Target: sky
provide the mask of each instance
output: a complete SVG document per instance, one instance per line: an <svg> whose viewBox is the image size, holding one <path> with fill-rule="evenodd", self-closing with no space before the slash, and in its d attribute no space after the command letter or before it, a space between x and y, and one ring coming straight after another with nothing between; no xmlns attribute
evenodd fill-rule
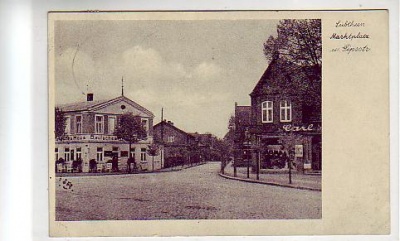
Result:
<svg viewBox="0 0 400 241"><path fill-rule="evenodd" d="M279 20L191 20L137 21L129 20L107 21L57 20L55 24L55 91L56 105L86 100L86 93L93 92L95 100L111 99L121 95L121 79L124 78L124 95L153 112L155 116L154 125L161 120L161 109L164 108L164 119L170 120L179 128L188 132L211 133L221 138L226 135L229 117L233 115L235 102L241 105L250 105L250 93L269 64L263 53L263 44L270 35L276 35L276 26Z"/></svg>

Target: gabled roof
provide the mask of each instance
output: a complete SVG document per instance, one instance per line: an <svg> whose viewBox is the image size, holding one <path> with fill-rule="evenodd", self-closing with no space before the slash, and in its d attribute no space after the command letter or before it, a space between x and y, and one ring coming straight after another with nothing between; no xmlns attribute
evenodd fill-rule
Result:
<svg viewBox="0 0 400 241"><path fill-rule="evenodd" d="M278 92L282 93L284 91L296 93L298 90L292 88L297 83L310 83L310 78L314 80L318 78L320 81L320 71L321 71L320 67L314 66L309 66L305 67L294 64L280 58L274 58L270 63L258 82L249 96L256 96L265 93L265 89L269 92Z"/></svg>
<svg viewBox="0 0 400 241"><path fill-rule="evenodd" d="M179 132L194 138L194 136L193 135L182 130L178 128L173 124L164 120L165 121L160 122L155 125L154 126L153 128L154 130L162 126L162 125L171 127L173 129Z"/></svg>
<svg viewBox="0 0 400 241"><path fill-rule="evenodd" d="M87 111L95 111L102 108L106 107L119 102L124 101L128 103L137 109L147 114L152 117L154 117L154 114L150 111L135 102L124 96L120 96L113 99L107 100L87 101L61 105L57 106L59 108L63 111L66 112Z"/></svg>
<svg viewBox="0 0 400 241"><path fill-rule="evenodd" d="M239 125L250 125L251 123L251 106L240 106L236 105L235 108L235 123Z"/></svg>

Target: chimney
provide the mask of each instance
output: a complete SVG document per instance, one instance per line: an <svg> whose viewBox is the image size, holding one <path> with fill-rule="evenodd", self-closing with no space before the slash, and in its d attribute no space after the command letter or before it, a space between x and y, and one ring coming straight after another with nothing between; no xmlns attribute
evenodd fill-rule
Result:
<svg viewBox="0 0 400 241"><path fill-rule="evenodd" d="M87 95L87 99L88 103L89 101L93 101L93 97L94 97L93 93L88 93Z"/></svg>

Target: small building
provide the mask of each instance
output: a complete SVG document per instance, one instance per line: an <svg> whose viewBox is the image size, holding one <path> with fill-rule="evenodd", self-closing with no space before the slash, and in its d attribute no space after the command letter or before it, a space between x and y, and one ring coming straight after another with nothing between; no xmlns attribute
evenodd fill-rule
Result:
<svg viewBox="0 0 400 241"><path fill-rule="evenodd" d="M235 103L235 113L234 111L235 116L234 131L234 157L236 166L246 166L248 161L252 159L251 153L248 149L245 144L246 138L246 133L251 125L252 121L251 116L251 106L240 106Z"/></svg>
<svg viewBox="0 0 400 241"><path fill-rule="evenodd" d="M197 149L197 145L196 140L194 136L182 130L175 126L173 122L164 120L154 126L154 136L156 143L164 146L164 154L163 158L165 161L165 167L169 167L178 165L189 164L198 162L198 157L196 154Z"/></svg>
<svg viewBox="0 0 400 241"><path fill-rule="evenodd" d="M159 155L154 158L154 164L150 163L153 159L149 157L148 150L149 146L153 143L153 113L130 99L122 95L118 97L108 100L94 100L93 94L88 94L86 101L82 102L60 105L56 107L63 113L65 120L65 134L61 140L56 140L55 147L55 160L63 159L66 163L70 163L74 161L81 160L81 172L97 171L126 170L128 158L132 157L140 169L145 170L158 169L163 168L162 149ZM125 113L131 113L141 119L141 123L147 132L147 138L132 145L129 151L129 142L119 139L113 134L118 124L120 116ZM66 171L62 170L57 169L57 171Z"/></svg>

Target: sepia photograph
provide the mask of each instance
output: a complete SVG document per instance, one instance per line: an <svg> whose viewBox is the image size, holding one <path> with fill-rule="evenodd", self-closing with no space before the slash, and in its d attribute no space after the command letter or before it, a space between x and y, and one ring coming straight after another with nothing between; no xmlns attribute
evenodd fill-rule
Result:
<svg viewBox="0 0 400 241"><path fill-rule="evenodd" d="M53 165L56 175L56 221L109 220L208 219L320 219L322 215L321 183L322 167L321 75L322 63L321 19L281 19L275 20L105 21L56 21L54 27L55 79L55 144Z"/></svg>
<svg viewBox="0 0 400 241"><path fill-rule="evenodd" d="M376 28L375 21L387 27L387 12L377 11L329 12L208 11L190 12L52 12L48 14L49 88L49 208L50 236L85 236L274 235L365 234L387 234L390 229L388 122L387 83L388 55L387 28Z"/></svg>

